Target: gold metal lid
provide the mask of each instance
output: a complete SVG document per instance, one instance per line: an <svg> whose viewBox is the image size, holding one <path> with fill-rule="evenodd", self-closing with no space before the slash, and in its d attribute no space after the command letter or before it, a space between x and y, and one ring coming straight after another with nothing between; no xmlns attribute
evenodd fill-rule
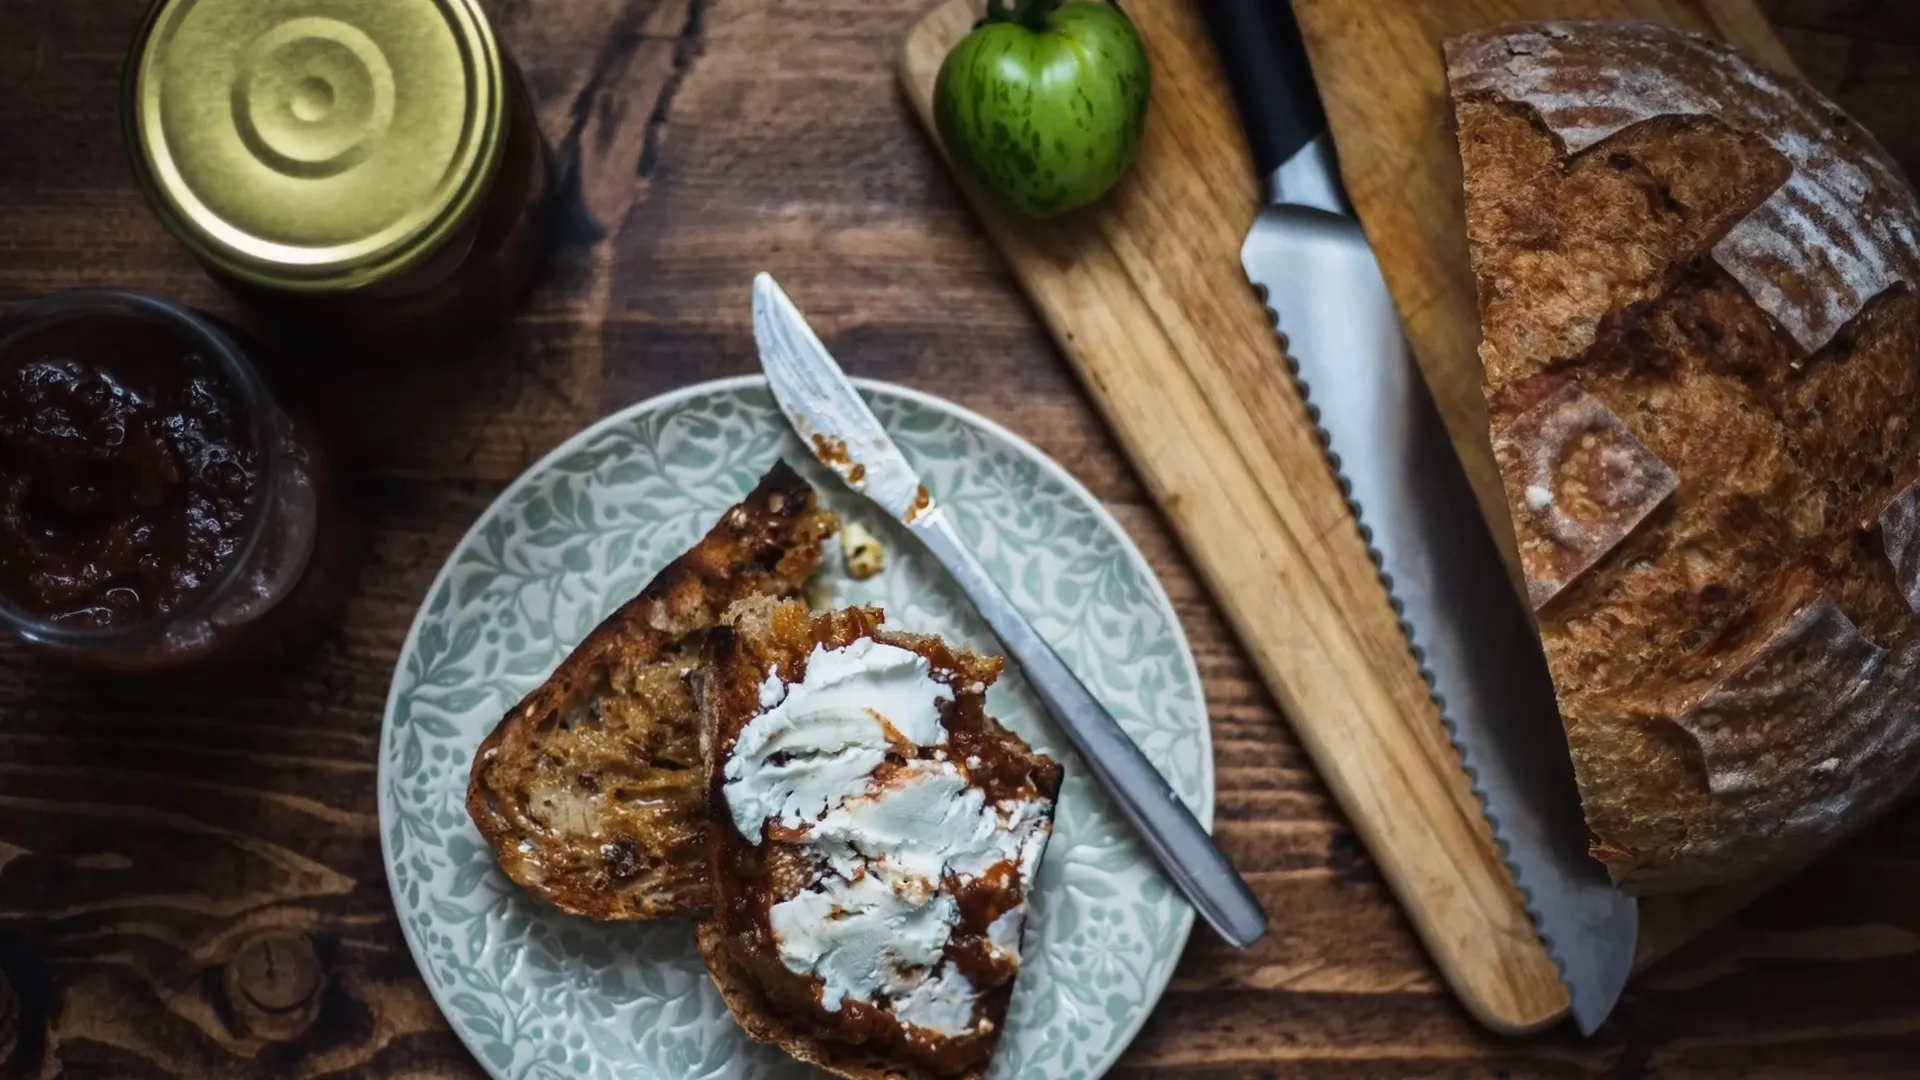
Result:
<svg viewBox="0 0 1920 1080"><path fill-rule="evenodd" d="M239 278L272 288L314 291L353 289L387 281L420 263L467 222L499 159L506 120L501 57L490 27L475 0L159 0L130 59L126 105L131 153L150 200L176 234L203 259Z"/></svg>

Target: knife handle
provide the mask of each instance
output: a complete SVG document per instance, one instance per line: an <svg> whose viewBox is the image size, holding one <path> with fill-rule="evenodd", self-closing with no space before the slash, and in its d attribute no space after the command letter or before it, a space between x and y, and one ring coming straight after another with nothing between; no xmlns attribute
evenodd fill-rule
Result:
<svg viewBox="0 0 1920 1080"><path fill-rule="evenodd" d="M1201 0L1200 7L1234 96L1253 159L1256 179L1265 180L1328 127L1290 0Z"/></svg>
<svg viewBox="0 0 1920 1080"><path fill-rule="evenodd" d="M1245 948L1265 934L1268 918L1247 885L1219 850L1206 831L1143 752L1011 602L956 533L944 507L936 507L918 517L911 527L953 577L1017 664L1090 769L1178 887L1217 934L1237 948Z"/></svg>

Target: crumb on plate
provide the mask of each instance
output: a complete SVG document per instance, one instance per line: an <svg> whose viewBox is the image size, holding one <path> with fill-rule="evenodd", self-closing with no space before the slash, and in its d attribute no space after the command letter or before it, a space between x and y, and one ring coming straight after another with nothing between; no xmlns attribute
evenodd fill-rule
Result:
<svg viewBox="0 0 1920 1080"><path fill-rule="evenodd" d="M843 559L847 573L856 580L866 580L881 572L885 565L885 552L878 538L866 527L856 522L848 522L840 535Z"/></svg>

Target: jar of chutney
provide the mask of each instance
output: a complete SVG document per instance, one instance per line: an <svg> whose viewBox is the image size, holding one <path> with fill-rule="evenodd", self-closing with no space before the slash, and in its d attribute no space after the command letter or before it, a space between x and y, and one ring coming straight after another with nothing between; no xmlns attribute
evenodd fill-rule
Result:
<svg viewBox="0 0 1920 1080"><path fill-rule="evenodd" d="M475 0L161 0L149 12L130 56L125 77L125 135L136 179L161 221L212 274L263 312L359 342L432 338L506 310L532 280L551 231L551 161L522 78Z"/></svg>
<svg viewBox="0 0 1920 1080"><path fill-rule="evenodd" d="M0 315L0 623L50 659L76 668L145 674L193 668L269 668L312 642L343 598L352 550L324 451L308 425L276 400L253 357L265 348L214 317L162 297L124 289L84 288L51 294Z"/></svg>

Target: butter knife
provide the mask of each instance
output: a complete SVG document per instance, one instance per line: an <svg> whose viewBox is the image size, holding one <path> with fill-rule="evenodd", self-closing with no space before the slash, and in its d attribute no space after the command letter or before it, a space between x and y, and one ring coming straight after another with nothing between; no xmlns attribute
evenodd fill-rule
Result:
<svg viewBox="0 0 1920 1080"><path fill-rule="evenodd" d="M907 526L951 575L1017 664L1086 764L1187 899L1221 938L1241 949L1264 936L1268 919L1252 892L1153 764L1019 611L962 541L947 510L929 492L787 295L769 275L761 272L753 281L752 306L755 337L772 392L782 412L813 453L851 487Z"/></svg>

